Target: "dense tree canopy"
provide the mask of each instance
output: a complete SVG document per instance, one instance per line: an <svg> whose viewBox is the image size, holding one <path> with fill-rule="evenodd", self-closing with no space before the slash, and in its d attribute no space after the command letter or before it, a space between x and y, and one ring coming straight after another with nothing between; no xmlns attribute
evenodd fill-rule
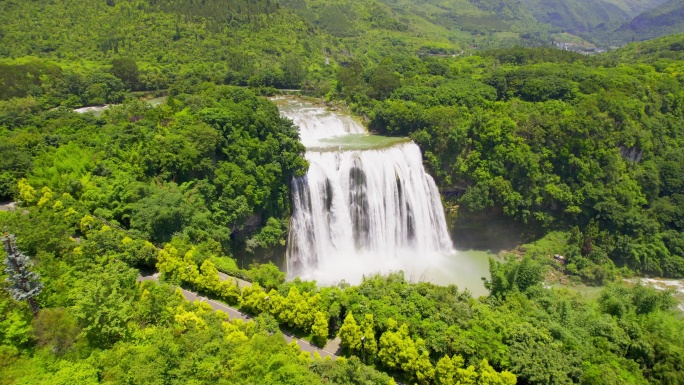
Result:
<svg viewBox="0 0 684 385"><path fill-rule="evenodd" d="M264 267L255 267L254 279L269 283L269 292L256 283L240 289L231 280L221 281L213 261L222 249L208 241L194 244L179 235L160 250L132 231L111 227L89 215L87 206L67 193L58 195L45 188L38 192L25 183L22 187L23 197L35 196L26 212L0 213L0 223L16 230L18 247L33 256L45 288L37 298L41 311L33 322L28 304L14 302L5 291L0 322L3 351L3 378L59 382L63 375L87 381L105 377L117 382L143 381L147 378L183 378L202 382L246 378L258 382L282 377L317 383L335 378L336 383L391 383L390 378L371 369L373 365L402 379L422 383L508 384L518 382L531 384L568 383L676 383L682 381L684 347L679 337L684 330L682 319L671 309L674 303L670 293L642 286L610 285L594 300L572 291L543 289L539 263L532 259L491 264L490 296L477 299L456 287L408 282L401 273L367 278L358 286L319 287L313 282L283 281ZM129 267L143 260L156 260L164 282L179 283L260 316L253 323L226 322L224 316L203 305L186 303L166 284L136 283L137 272ZM273 323L308 334L320 344L337 333L351 359L327 363L302 357L286 345L274 328ZM194 362L204 370L188 369L188 362Z"/></svg>
<svg viewBox="0 0 684 385"><path fill-rule="evenodd" d="M0 5L0 200L20 200L19 210L0 213L0 224L18 236L18 248L34 262L44 288L36 298L40 311L34 318L28 306L0 290L0 383L194 383L391 384L396 381L425 384L671 384L684 383L684 323L674 311L671 293L611 282L622 274L684 277L684 159L681 151L684 129L684 86L681 35L591 58L551 49L511 48L472 53L471 47L497 47L548 41L547 31L518 8L496 1L423 2L395 1L228 1L114 0L85 2L5 0ZM256 264L241 270L231 255L276 250L285 243L290 205L290 181L308 170L296 130L263 95L274 93L273 88L300 88L331 103L345 103L378 133L411 137L422 149L426 166L459 214L500 213L547 235L525 249L526 257L490 261L489 296L477 298L457 287L408 282L402 273L366 277L361 284L324 287L297 279L287 281L274 264ZM345 357L333 361L310 357L282 340L280 327L320 345L339 335ZM596 298L541 285L549 266L592 284L608 284ZM186 287L255 315L254 322L231 321L205 304L185 302L174 286ZM161 283L135 281L140 269L158 269ZM115 104L101 114L73 113L74 107ZM138 91L167 96L166 101L152 107ZM253 281L243 288L218 271ZM548 257L556 251L566 256L565 265Z"/></svg>
<svg viewBox="0 0 684 385"><path fill-rule="evenodd" d="M340 92L357 111L369 118L369 127L379 133L410 136L422 147L426 164L443 190L454 192L451 196L463 213L499 212L529 226L567 231L567 241L556 250L569 257L568 272L582 275L586 281L600 283L590 271L597 266L605 273L623 267L641 274L670 277L684 277L684 255L681 251L681 197L684 175L679 165L684 126L682 62L666 38L659 46L649 42L644 53L616 66L618 52L605 57L588 58L562 51L525 49L498 50L463 59L436 59L384 61L376 67L354 67L338 72ZM385 87L393 83L383 78L389 65L399 81L389 90L376 89L375 77L380 76ZM632 55L629 47L621 54L625 57Z"/></svg>
<svg viewBox="0 0 684 385"><path fill-rule="evenodd" d="M16 179L25 175L35 190L48 189L56 194L67 193L84 204L95 216L128 228L152 242L168 242L173 234L184 233L193 241L210 239L221 242L226 253L233 247L243 248L246 238L256 233L252 248L269 247L285 240L279 220L289 214L289 181L295 175L301 175L308 167L301 156L303 148L291 123L281 119L275 106L244 89L203 84L196 95L172 94L168 104L155 108L132 99L106 112L100 119L63 110L49 111L33 116L29 127L10 125L3 138L6 147L28 158L11 161L3 172L7 175L7 197L16 191ZM21 173L17 168L16 162L35 165L33 171ZM262 225L266 225L261 232L256 232Z"/></svg>

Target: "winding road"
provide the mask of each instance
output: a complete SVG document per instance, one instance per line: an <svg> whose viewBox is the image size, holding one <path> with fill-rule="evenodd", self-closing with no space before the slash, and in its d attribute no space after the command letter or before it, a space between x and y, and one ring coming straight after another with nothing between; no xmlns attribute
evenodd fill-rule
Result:
<svg viewBox="0 0 684 385"><path fill-rule="evenodd" d="M341 350L339 337L331 340L322 349L304 340L295 337L283 331L283 338L289 343L295 339L301 350L312 354L317 351L321 357L329 357L336 359ZM220 310L227 314L231 319L238 318L246 321L252 319L252 317L220 302L199 295L199 294L180 288L186 300L204 302L208 303L215 311ZM250 282L219 272L219 276L222 281L233 280L241 288L251 286ZM17 207L17 202L0 202L0 211L15 211ZM158 281L159 273L145 276L139 276L137 280L140 282L145 281Z"/></svg>
<svg viewBox="0 0 684 385"><path fill-rule="evenodd" d="M329 341L324 348L320 348L304 340L295 337L287 333L283 332L284 339L289 343L295 339L301 350L312 354L317 351L321 357L329 357L336 359L341 348L339 337ZM243 313L238 310L220 302L208 298L182 288L179 288L186 300L204 302L208 303L215 311L220 310L227 314L231 319L238 318L247 321L253 319L250 315ZM138 277L138 282L147 281L158 281L159 273L151 275ZM241 288L252 284L221 273L221 280L234 279L240 281Z"/></svg>

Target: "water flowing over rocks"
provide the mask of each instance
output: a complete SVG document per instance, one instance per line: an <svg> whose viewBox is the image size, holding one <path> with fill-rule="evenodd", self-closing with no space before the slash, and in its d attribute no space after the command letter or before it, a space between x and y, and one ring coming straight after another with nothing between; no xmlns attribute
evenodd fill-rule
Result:
<svg viewBox="0 0 684 385"><path fill-rule="evenodd" d="M344 279L349 282L359 282L364 274L402 270L410 274L421 275L428 267L440 264L445 255L454 253L446 222L439 192L431 176L424 171L420 150L414 142L392 138L380 142L377 136L368 135L364 127L349 117L333 113L322 108L295 102L281 103L281 113L292 120L300 129L301 140L307 148L306 158L310 163L309 171L305 176L292 180L293 210L288 241L287 258L288 275L312 279L325 283L333 283ZM364 147L363 141L371 141L373 145Z"/></svg>

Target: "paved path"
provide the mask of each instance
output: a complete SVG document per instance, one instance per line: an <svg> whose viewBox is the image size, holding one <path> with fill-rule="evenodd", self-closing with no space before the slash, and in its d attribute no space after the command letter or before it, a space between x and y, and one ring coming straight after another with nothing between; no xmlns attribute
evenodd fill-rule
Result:
<svg viewBox="0 0 684 385"><path fill-rule="evenodd" d="M180 288L186 300L204 302L208 303L215 311L220 310L226 313L231 319L238 318L246 321L251 319L252 317L220 302L201 296L196 293ZM339 338L331 340L323 349L318 348L307 341L299 339L283 332L283 336L289 344L294 338L302 350L312 354L317 351L323 357L329 356L336 359L339 352ZM223 281L232 279L240 288L251 287L252 283L220 272L218 277ZM4 202L0 204L0 211L12 211L16 209L16 202ZM159 273L155 273L148 276L139 276L137 281L158 281Z"/></svg>
<svg viewBox="0 0 684 385"><path fill-rule="evenodd" d="M196 301L208 303L215 311L220 310L228 314L230 319L238 318L248 322L252 317L220 302L201 296L196 293L180 288L181 292L188 301ZM312 354L317 351L323 357L338 358L339 343L337 338L332 340L322 349L313 345L307 341L297 338L287 333L283 332L284 339L289 343L295 339L301 350ZM141 282L144 281L158 281L159 272L149 276L139 276L137 280ZM234 277L227 276L229 279Z"/></svg>
<svg viewBox="0 0 684 385"><path fill-rule="evenodd" d="M341 341L339 337L335 337L334 339L328 341L328 342L324 348L325 351L330 352L334 352L336 356L339 356L342 352Z"/></svg>
<svg viewBox="0 0 684 385"><path fill-rule="evenodd" d="M231 280L231 279L241 288L247 287L251 287L252 283L236 277L220 272L218 272L221 281Z"/></svg>

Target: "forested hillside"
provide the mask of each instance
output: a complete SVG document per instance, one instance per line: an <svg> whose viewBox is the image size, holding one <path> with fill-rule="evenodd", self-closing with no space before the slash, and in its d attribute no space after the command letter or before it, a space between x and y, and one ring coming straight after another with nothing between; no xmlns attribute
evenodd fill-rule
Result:
<svg viewBox="0 0 684 385"><path fill-rule="evenodd" d="M684 45L682 37L684 35L680 34L666 37L645 42L630 44L619 50L613 51L603 56L615 63L621 62L647 64L663 70L667 69L675 78L681 74L675 69L684 58Z"/></svg>
<svg viewBox="0 0 684 385"><path fill-rule="evenodd" d="M257 97L248 90L206 84L193 96L172 93L164 108L153 109L141 101L128 100L121 106L108 111L102 119L79 115L62 108L8 122L3 145L7 153L18 154L15 159L5 158L3 196L14 196L25 202L33 202L34 196L17 193L16 173L23 174L21 169L31 164L34 169L26 174L29 183L39 190L45 188L60 194L67 193L88 207L88 211L103 219L131 229L145 239L158 243L169 241L172 234L184 233L193 241L212 239L228 251L235 242L244 242L241 231L251 234L263 225L267 226L254 239L254 247L268 247L284 242L285 226L283 222L290 212L289 183L293 176L302 174L307 166L301 156L303 148L291 123L280 118L274 105Z"/></svg>
<svg viewBox="0 0 684 385"><path fill-rule="evenodd" d="M460 196L457 201L465 212L498 211L527 225L569 230L564 252L571 257L567 269L591 282L600 282L616 274L615 267L624 267L644 274L673 277L684 277L680 214L683 181L679 158L684 118L683 113L682 62L678 58L681 35L659 44L658 56L651 65L618 63L608 56L594 59L562 51L517 49L493 51L460 60L415 60L411 63L386 61L375 69L345 68L338 77L341 91L359 112L369 117L369 126L378 132L391 135L409 135L423 148L425 160L442 189ZM365 74L382 72L389 74L382 90L364 80ZM636 58L648 59L645 55L637 54Z"/></svg>
<svg viewBox="0 0 684 385"><path fill-rule="evenodd" d="M225 70L254 66L249 72L236 71L247 78L286 71L288 59L302 58L306 67L323 64L323 57L342 58L355 48L362 48L368 53L413 52L454 53L472 46L481 47L520 44L541 44L549 39L543 33L546 29L519 5L502 2L463 1L445 4L430 2L419 5L412 2L346 1L332 3L309 1L234 1L212 0L195 3L165 0L152 1L128 0L81 2L77 1L27 2L8 0L0 4L2 56L15 57L30 55L72 60L99 60L122 54L145 63L144 67L154 73L162 69L192 62L204 76L214 76L220 70L225 77ZM198 66L210 61L212 66Z"/></svg>
<svg viewBox="0 0 684 385"><path fill-rule="evenodd" d="M604 28L607 26L619 26L631 18L628 12L612 2L599 0L588 0L568 1L560 0L554 1L542 0L529 0L524 2L536 19L542 22L550 24L560 28L564 31L579 34L590 32L599 27Z"/></svg>
<svg viewBox="0 0 684 385"><path fill-rule="evenodd" d="M684 379L682 334L684 323L672 309L672 294L641 286L629 289L616 284L605 289L597 299L589 299L572 291L544 289L541 284L543 267L533 259L491 264L490 296L478 299L452 285L448 287L408 282L401 273L383 277L368 277L358 286L317 287L314 282L284 281L282 275L262 269L251 269L254 284L241 290L229 281L221 282L213 262L221 253L208 242L190 243L178 236L160 250L132 233L108 226L87 214L88 208L70 196L43 189L37 202L23 206L26 212L0 213L0 224L12 229L18 236L17 247L31 256L43 287L36 300L40 309L35 319L26 301L16 302L3 290L0 295L0 381L4 384L191 383L366 384L395 384L385 371L407 383L447 385L456 383L485 384L680 384ZM322 360L285 344L277 325L313 335L314 340L338 334L347 359ZM227 314L213 311L207 303L187 303L168 284L183 284L257 315L253 322L227 321ZM164 283L134 282L137 272L129 265L146 258L157 261ZM32 192L30 184L23 184L23 194Z"/></svg>
<svg viewBox="0 0 684 385"><path fill-rule="evenodd" d="M0 289L0 384L396 384L684 384L684 324L671 292L621 283L628 276L684 277L684 35L676 35L593 57L547 48L488 48L545 42L549 29L533 20L520 5L494 1L298 1L72 0L34 1L0 0L0 201L17 200L17 210L0 212L6 261ZM489 295L477 298L459 287L410 282L401 272L364 278L362 284L324 287L297 279L289 280L272 264L237 267L236 253L275 252L285 244L290 209L290 181L308 170L296 129L265 96L275 88L298 88L324 102L348 107L378 133L412 137L449 205L460 217L506 216L542 239L519 255L490 261ZM282 329L320 345L339 336L343 357L325 361L284 342ZM548 274L563 274L578 282L606 286L593 297L542 285ZM233 320L204 302L184 301L179 286L253 315L253 321ZM100 115L74 113L75 106L114 104ZM168 96L158 107L145 103L143 94ZM136 282L139 273L159 271L159 281ZM218 271L252 281L241 288ZM553 261L553 253L563 253L566 264Z"/></svg>
<svg viewBox="0 0 684 385"><path fill-rule="evenodd" d="M330 46L325 37L313 33L312 27L287 10L267 1L249 2L221 1L215 0L193 4L173 1L60 1L50 2L3 1L0 5L0 56L7 58L22 57L28 55L49 58L73 65L73 71L86 71L109 65L114 58L125 57L135 60L140 68L140 74L132 88L149 90L164 89L177 80L192 76L203 81L223 82L227 80L235 84L265 84L280 87L298 87L306 74L316 79L316 72L323 71L323 58Z"/></svg>
<svg viewBox="0 0 684 385"><path fill-rule="evenodd" d="M288 0L282 4L293 9L300 15L334 36L346 38L354 45L358 44L368 51L375 51L378 47L378 41L386 41L390 47L395 39L400 39L408 43L410 48L417 49L421 52L436 54L454 53L467 49L469 45L481 48L486 47L515 44L538 45L548 40L547 28L535 20L520 4L497 1L469 1L465 0L448 2L430 1L417 2L409 1L382 1L376 0L368 2L346 1L333 3L316 1Z"/></svg>
<svg viewBox="0 0 684 385"><path fill-rule="evenodd" d="M678 158L682 119L681 36L636 46L593 59L552 50L506 49L463 58L420 56L405 48L369 51L358 41L340 39L316 28L329 29L321 19L324 9L313 3L300 3L301 28L286 21L296 12L266 2L215 8L221 3L207 2L198 7L186 7L183 2L91 3L81 11L101 16L80 23L72 11L72 28L62 29L53 22L54 33L43 35L25 30L25 23L5 24L2 49L51 57L6 59L0 66L3 99L0 103L0 125L5 126L3 148L10 156L2 158L0 193L4 198L17 197L17 181L24 176L32 183L70 193L87 202L97 215L140 232L158 243L176 231L219 240L226 252L247 247L245 242L268 224L269 244L282 243L289 206L287 190L290 176L304 171L293 129L271 133L262 127L278 125L276 112L247 111L262 102L247 101L237 90L210 90L202 82L288 87L310 84L309 92L332 99L344 99L380 133L411 136L424 150L425 160L443 190L454 193L462 207L472 212L494 210L544 230L557 229L568 232L566 253L575 257L568 270L598 283L617 274L616 267L651 275L677 277L684 275L679 206L682 184ZM125 101L127 90L167 88L171 98L165 111L151 114L142 103L128 102L99 122L60 116L62 109L45 111L55 106L71 107ZM110 139L95 140L92 129L104 136L109 126L125 124L150 127L130 138L114 137L121 153L112 153ZM111 25L118 42L97 46L102 36L79 42L69 37L72 31L98 32L92 24ZM165 18L180 30L180 38L155 34L163 23L152 22L150 34L136 34L133 21L150 22L155 17ZM277 35L290 43L282 45L268 36L279 28L277 24L259 22L279 20L300 32ZM173 204L173 212L148 212L148 202L163 207L193 195L193 205ZM400 21L400 11L409 12L408 3L398 3L382 11ZM352 28L390 31L385 23L376 28L366 19L357 19ZM30 12L31 7L7 0L1 4L10 12ZM123 108L138 111L128 124L116 114ZM251 55L255 62L229 61L236 56L223 49ZM326 50L337 52L339 63L323 61ZM33 37L18 44L4 44L24 33ZM315 41L333 47L322 51L307 49ZM48 41L57 45L54 50L34 51ZM117 173L121 161L137 170ZM53 11L71 10L65 3L55 2ZM69 178L55 176L55 170L71 170ZM65 154L82 153L75 165ZM203 97L175 97L199 92ZM199 28L197 34L186 34L189 27ZM413 42L413 32L408 31L405 42ZM110 188L114 185L126 186L127 192ZM245 155L231 154L230 145ZM158 125L165 127L162 133L153 132ZM184 18L171 20L172 11ZM106 165L115 158L118 166Z"/></svg>
<svg viewBox="0 0 684 385"><path fill-rule="evenodd" d="M620 29L621 31L638 35L640 40L681 32L684 28L684 2L680 0L670 0L652 9L646 11L642 13Z"/></svg>
<svg viewBox="0 0 684 385"><path fill-rule="evenodd" d="M575 35L575 41L580 38L602 47L619 47L631 41L642 41L672 34L684 32L684 27L681 23L682 18L681 9L681 1L668 1L660 0L648 1L596 0L527 0L522 3L538 21L553 26L549 31L553 33L561 31ZM563 42L574 42L561 35L554 35Z"/></svg>

